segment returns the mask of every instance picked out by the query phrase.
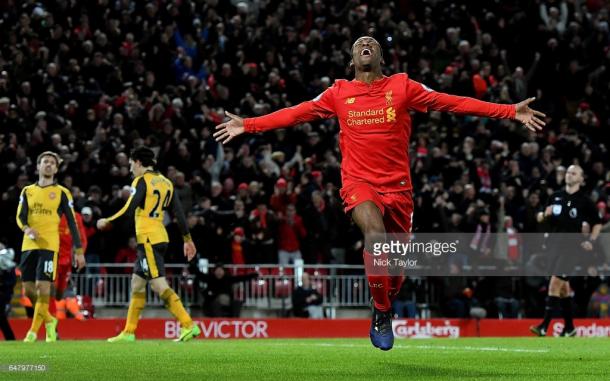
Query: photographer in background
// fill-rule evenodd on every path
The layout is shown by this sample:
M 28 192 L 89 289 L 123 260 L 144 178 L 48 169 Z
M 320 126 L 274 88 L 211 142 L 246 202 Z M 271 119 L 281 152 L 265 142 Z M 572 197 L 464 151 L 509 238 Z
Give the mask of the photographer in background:
M 322 295 L 312 287 L 311 280 L 309 274 L 305 272 L 302 276 L 302 285 L 295 289 L 292 296 L 293 312 L 295 317 L 319 319 L 324 318 L 324 314 L 322 306 Z

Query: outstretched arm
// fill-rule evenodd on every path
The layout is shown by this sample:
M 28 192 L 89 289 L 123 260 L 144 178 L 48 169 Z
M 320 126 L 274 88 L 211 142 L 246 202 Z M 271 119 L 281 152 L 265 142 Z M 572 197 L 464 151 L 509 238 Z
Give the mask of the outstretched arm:
M 102 218 L 97 221 L 97 229 L 103 230 L 107 228 L 109 223 L 115 220 L 124 215 L 133 216 L 137 207 L 143 204 L 144 199 L 146 194 L 146 185 L 145 180 L 138 176 L 132 183 L 131 190 L 131 194 L 129 198 L 123 207 L 116 213 L 112 216 L 108 218 Z
M 226 144 L 235 137 L 245 132 L 250 133 L 260 132 L 294 125 L 319 119 L 329 118 L 335 115 L 333 89 L 332 87 L 326 90 L 313 100 L 304 102 L 292 107 L 285 108 L 260 117 L 250 118 L 244 119 L 228 112 L 225 114 L 231 119 L 217 126 L 214 136 L 216 140 Z
M 409 95 L 410 106 L 416 110 L 424 112 L 430 109 L 438 111 L 452 112 L 492 118 L 507 119 L 513 119 L 522 123 L 529 129 L 533 131 L 539 130 L 543 128 L 545 123 L 541 118 L 546 117 L 543 113 L 530 108 L 529 104 L 535 100 L 535 98 L 530 98 L 516 104 L 510 105 L 500 104 L 481 101 L 470 97 L 458 96 L 448 94 L 434 91 L 426 87 L 420 83 L 409 79 L 407 85 L 407 92 Z

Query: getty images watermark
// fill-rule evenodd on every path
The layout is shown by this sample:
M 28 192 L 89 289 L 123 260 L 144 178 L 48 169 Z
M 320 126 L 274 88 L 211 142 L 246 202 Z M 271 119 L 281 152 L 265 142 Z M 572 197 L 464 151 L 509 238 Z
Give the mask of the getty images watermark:
M 458 249 L 458 241 L 454 242 L 437 242 L 439 241 L 424 242 L 393 240 L 383 242 L 373 242 L 373 255 L 377 258 L 373 258 L 373 266 L 387 267 L 391 266 L 399 268 L 416 268 L 418 259 L 410 257 L 415 254 L 438 256 L 457 253 Z
M 492 233 L 488 230 L 478 229 L 472 233 L 427 233 L 393 234 L 374 236 L 370 244 L 370 255 L 365 255 L 365 264 L 368 274 L 374 275 L 405 276 L 546 276 L 555 275 L 578 276 L 610 276 L 610 233 L 602 233 L 592 241 L 588 234 L 572 233 L 517 233 L 513 231 L 502 233 Z

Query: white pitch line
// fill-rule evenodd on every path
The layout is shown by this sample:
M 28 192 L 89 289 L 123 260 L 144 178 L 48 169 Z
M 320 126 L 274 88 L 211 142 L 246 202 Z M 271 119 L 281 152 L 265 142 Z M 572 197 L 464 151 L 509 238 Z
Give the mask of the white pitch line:
M 551 350 L 545 349 L 508 348 L 498 347 L 486 347 L 466 346 L 462 347 L 454 346 L 430 345 L 408 345 L 396 344 L 393 348 L 406 349 L 440 350 L 470 351 L 479 352 L 498 352 L 531 353 L 547 353 Z M 324 343 L 266 343 L 267 345 L 274 346 L 307 346 L 330 347 L 336 347 L 355 348 L 359 347 L 366 348 L 371 347 L 371 345 L 354 344 Z
M 453 350 L 475 351 L 488 352 L 506 352 L 529 353 L 546 353 L 550 351 L 547 349 L 536 349 L 514 348 L 492 347 L 481 347 L 467 346 L 463 347 L 451 346 L 442 346 L 420 345 L 413 346 L 407 345 L 401 345 L 399 344 L 394 347 L 405 348 L 432 349 Z

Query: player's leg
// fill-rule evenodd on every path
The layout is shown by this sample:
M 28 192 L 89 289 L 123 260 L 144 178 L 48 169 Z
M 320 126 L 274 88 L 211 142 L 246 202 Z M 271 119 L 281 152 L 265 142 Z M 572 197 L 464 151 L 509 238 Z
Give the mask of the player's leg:
M 179 296 L 175 292 L 168 284 L 165 277 L 163 276 L 151 280 L 151 287 L 160 297 L 163 301 L 166 309 L 179 321 L 181 328 L 181 332 L 180 337 L 175 341 L 188 341 L 200 334 L 200 329 L 193 321 L 191 317 L 184 307 Z
M 131 287 L 131 297 L 124 329 L 116 336 L 108 339 L 108 342 L 131 342 L 135 341 L 135 333 L 141 313 L 145 306 L 146 300 L 146 287 L 147 281 L 140 272 L 141 267 L 138 265 L 139 259 L 138 259 L 132 276 Z
M 52 283 L 55 279 L 57 267 L 57 254 L 51 251 L 45 250 L 38 250 L 34 253 L 37 257 L 36 260 L 36 270 L 35 297 L 34 314 L 31 327 L 24 341 L 35 341 L 35 337 L 43 322 L 45 323 L 46 333 L 46 342 L 52 342 L 57 340 L 57 320 L 50 315 L 49 310 L 49 303 Z M 31 293 L 30 289 L 27 293 Z
M 20 264 L 21 274 L 23 285 L 23 290 L 25 295 L 29 300 L 32 306 L 34 306 L 37 300 L 35 279 L 36 277 L 37 259 L 35 251 L 24 251 L 22 254 Z M 37 338 L 37 333 L 29 330 L 26 335 L 23 341 L 26 342 L 34 342 Z M 32 317 L 34 320 L 35 316 L 33 313 Z M 41 325 L 37 322 L 38 327 Z
M 23 288 L 25 296 L 29 299 L 33 306 L 35 304 L 37 296 L 36 286 L 35 281 L 24 281 L 23 284 Z
M 25 281 L 23 287 L 25 295 L 29 300 L 32 306 L 30 309 L 31 311 L 36 305 L 37 298 L 36 291 L 36 283 L 33 281 Z M 37 340 L 37 332 L 42 322 L 40 319 L 36 321 L 36 324 L 34 324 L 37 316 L 35 309 L 32 315 L 32 322 L 31 326 L 26 335 L 23 341 L 26 342 L 33 342 Z M 36 327 L 36 332 L 31 330 Z M 22 274 L 26 274 L 25 273 L 22 269 Z
M 164 264 L 164 254 L 167 248 L 167 243 L 151 245 L 147 249 L 151 258 L 150 252 L 152 252 L 152 259 L 149 263 L 153 260 L 156 268 L 155 277 L 150 280 L 151 287 L 154 292 L 158 294 L 163 301 L 167 310 L 180 322 L 181 328 L 181 334 L 178 341 L 187 341 L 199 335 L 200 331 L 198 327 L 193 322 L 191 317 L 184 307 L 179 296 L 175 292 L 169 285 L 165 277 Z
M 386 208 L 383 218 L 385 229 L 389 239 L 399 239 L 398 235 L 403 235 L 412 231 L 413 210 L 412 191 L 405 191 L 403 192 L 393 192 L 382 195 L 382 200 Z M 391 302 L 399 292 L 405 279 L 404 275 L 400 274 L 392 274 L 389 280 L 389 295 Z
M 71 270 L 70 265 L 59 265 L 56 278 L 54 285 L 54 294 L 56 313 L 56 319 L 62 320 L 66 318 L 66 302 L 63 297 L 71 274 Z
M 560 291 L 560 304 L 565 324 L 563 329 L 562 336 L 571 337 L 576 336 L 576 331 L 574 326 L 572 308 L 572 300 L 569 279 L 566 279 Z
M 136 248 L 137 256 L 134 266 L 134 270 L 131 283 L 131 294 L 127 317 L 124 329 L 117 336 L 109 338 L 107 342 L 131 342 L 135 341 L 135 333 L 141 313 L 145 306 L 146 302 L 146 286 L 147 282 L 150 278 L 150 270 L 146 255 L 146 251 L 143 244 L 139 243 Z
M 132 277 L 130 303 L 124 332 L 134 334 L 136 330 L 141 313 L 145 306 L 146 302 L 146 288 L 147 280 L 137 274 L 133 274 Z
M 374 303 L 373 316 L 371 324 L 370 335 L 371 341 L 374 346 L 384 350 L 388 350 L 392 348 L 394 339 L 391 321 L 391 304 L 388 292 L 389 290 L 389 276 L 382 274 L 375 274 L 373 267 L 373 246 L 375 241 L 385 236 L 385 230 L 382 213 L 380 207 L 372 201 L 366 201 L 352 208 L 352 218 L 364 235 L 365 245 L 363 254 L 369 287 Z
M 363 253 L 370 291 L 373 298 L 375 308 L 380 311 L 385 312 L 391 310 L 391 304 L 388 295 L 388 277 L 385 275 L 376 275 L 371 273 L 370 268 L 373 262 L 373 249 L 374 241 L 385 235 L 385 228 L 381 211 L 375 203 L 371 201 L 365 201 L 355 207 L 352 211 L 352 218 L 361 231 L 364 236 L 364 249 Z
M 560 299 L 561 291 L 565 283 L 567 283 L 562 277 L 556 276 L 552 276 L 549 285 L 548 295 L 546 303 L 543 321 L 540 325 L 530 327 L 530 331 L 535 334 L 539 336 L 545 336 L 547 332 L 550 323 L 556 310 L 558 310 L 560 306 Z
M 36 285 L 35 287 L 37 264 L 37 257 L 35 251 L 24 251 L 21 256 L 19 267 L 21 271 L 21 278 L 23 285 L 23 292 L 33 305 L 36 301 Z

